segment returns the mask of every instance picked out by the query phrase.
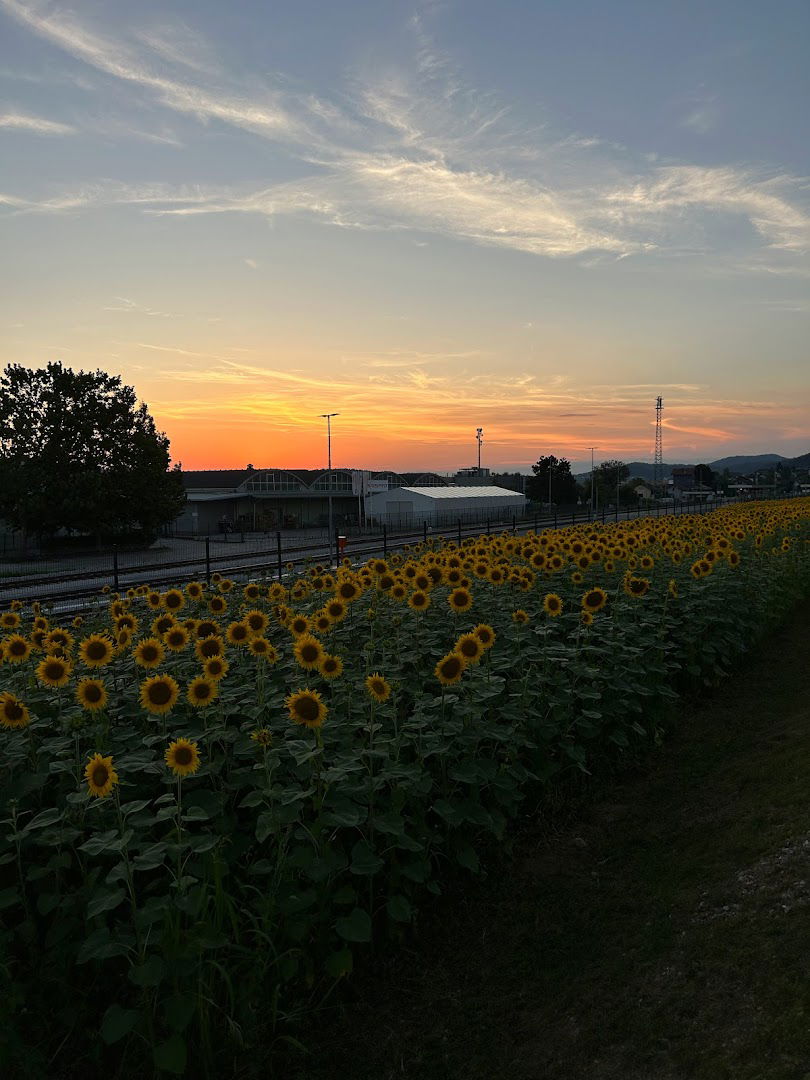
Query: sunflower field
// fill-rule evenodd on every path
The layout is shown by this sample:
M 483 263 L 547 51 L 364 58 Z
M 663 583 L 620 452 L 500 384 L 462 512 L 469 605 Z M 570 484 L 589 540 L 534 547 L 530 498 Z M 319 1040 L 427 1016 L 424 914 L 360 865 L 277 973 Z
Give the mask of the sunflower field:
M 656 743 L 680 693 L 717 681 L 810 590 L 810 499 L 731 506 L 707 514 L 422 544 L 361 566 L 313 567 L 286 582 L 213 580 L 157 591 L 143 585 L 122 595 L 103 594 L 82 618 L 61 619 L 46 606 L 14 604 L 0 614 L 0 1068 L 35 1076 L 184 1074 L 232 1075 L 251 1048 L 270 1046 L 350 974 L 358 951 L 399 941 L 418 911 L 452 874 L 478 873 L 486 846 L 505 841 L 511 818 L 541 806 L 548 785 Z

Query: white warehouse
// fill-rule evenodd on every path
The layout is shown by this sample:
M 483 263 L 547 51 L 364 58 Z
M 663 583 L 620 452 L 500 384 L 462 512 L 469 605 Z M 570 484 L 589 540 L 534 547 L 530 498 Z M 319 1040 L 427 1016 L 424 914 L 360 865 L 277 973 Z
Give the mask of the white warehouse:
M 497 486 L 432 487 L 398 487 L 370 495 L 365 499 L 366 518 L 392 527 L 408 527 L 412 525 L 449 526 L 459 522 L 463 523 L 510 520 L 512 516 L 521 517 L 525 512 L 526 499 L 523 494 Z

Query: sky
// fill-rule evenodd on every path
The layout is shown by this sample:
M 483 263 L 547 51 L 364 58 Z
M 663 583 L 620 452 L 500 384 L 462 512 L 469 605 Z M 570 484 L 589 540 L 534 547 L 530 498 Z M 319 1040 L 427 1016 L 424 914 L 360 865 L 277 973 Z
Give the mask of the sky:
M 664 397 L 664 460 L 701 461 L 738 453 L 805 454 L 810 448 L 810 9 L 805 0 L 681 2 L 558 0 L 342 0 L 138 0 L 0 0 L 0 365 L 51 363 L 118 374 L 144 399 L 183 468 L 318 467 L 327 462 L 326 421 L 319 415 L 332 411 L 332 464 L 357 468 L 450 471 L 477 463 L 476 428 L 484 428 L 483 466 L 529 471 L 542 453 L 566 457 L 578 467 L 609 458 L 652 460 L 656 395 Z

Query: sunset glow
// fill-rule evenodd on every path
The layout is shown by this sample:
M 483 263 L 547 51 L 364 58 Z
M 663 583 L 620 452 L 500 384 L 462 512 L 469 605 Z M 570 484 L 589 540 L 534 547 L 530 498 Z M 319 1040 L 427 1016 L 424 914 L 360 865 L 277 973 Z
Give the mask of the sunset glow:
M 327 456 L 323 411 L 333 411 L 333 464 L 360 468 L 451 471 L 476 462 L 475 428 L 485 428 L 482 465 L 526 471 L 545 452 L 590 463 L 589 445 L 600 459 L 651 460 L 657 394 L 664 398 L 664 456 L 667 461 L 706 461 L 737 453 L 804 454 L 810 447 L 810 257 L 810 141 L 806 114 L 808 6 L 785 1 L 774 16 L 759 5 L 714 4 L 697 19 L 685 6 L 519 4 L 439 3 L 401 5 L 237 2 L 122 5 L 0 0 L 0 222 L 4 279 L 0 316 L 0 362 L 40 366 L 51 360 L 118 373 L 146 401 L 184 468 L 319 467 Z

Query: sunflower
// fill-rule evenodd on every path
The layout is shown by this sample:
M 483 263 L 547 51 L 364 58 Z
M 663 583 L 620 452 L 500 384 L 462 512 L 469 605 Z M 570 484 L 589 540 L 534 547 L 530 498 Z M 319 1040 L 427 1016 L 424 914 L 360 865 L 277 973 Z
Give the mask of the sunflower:
M 39 663 L 36 672 L 38 680 L 44 685 L 54 687 L 61 687 L 67 684 L 72 670 L 72 665 L 63 658 L 55 656 L 48 656 Z
M 183 738 L 179 738 L 170 744 L 165 753 L 165 760 L 166 764 L 176 776 L 181 778 L 196 773 L 200 764 L 200 759 L 197 743 Z
M 160 593 L 155 590 L 148 592 L 146 599 L 147 605 L 150 609 L 156 611 L 160 609 L 162 605 L 162 597 Z
M 217 586 L 220 592 L 224 594 L 230 592 L 234 586 L 234 582 L 231 580 L 226 578 L 219 581 Z
M 524 624 L 528 623 L 529 619 L 528 613 L 523 609 L 518 609 L 512 613 L 512 621 L 518 624 Z
M 70 651 L 74 644 L 74 637 L 70 632 L 62 628 L 55 628 L 46 635 L 44 642 L 45 651 L 48 652 L 60 650 L 66 653 Z
M 251 602 L 259 599 L 261 592 L 259 585 L 254 583 L 248 583 L 243 589 L 243 595 L 244 599 Z
M 377 672 L 366 677 L 364 684 L 369 695 L 377 702 L 384 702 L 391 696 L 392 688 L 388 681 Z
M 581 612 L 581 623 L 586 626 L 591 626 L 594 621 L 593 615 L 590 611 L 583 609 Z
M 460 680 L 466 665 L 466 660 L 459 652 L 450 652 L 439 661 L 434 669 L 434 673 L 436 677 L 442 685 L 451 685 L 456 683 Z
M 251 639 L 247 646 L 252 655 L 272 665 L 278 661 L 278 653 L 274 645 L 267 640 L 264 636 L 258 635 Z
M 243 617 L 243 621 L 247 626 L 251 634 L 263 634 L 267 627 L 269 622 L 268 616 L 264 612 L 254 609 L 247 612 Z
M 322 645 L 315 637 L 309 634 L 299 636 L 294 647 L 294 656 L 299 665 L 306 670 L 313 670 L 317 669 L 325 653 Z
M 478 624 L 472 631 L 479 639 L 486 650 L 490 649 L 494 644 L 496 637 L 496 633 L 492 626 L 488 624 Z
M 630 575 L 626 580 L 624 588 L 628 595 L 639 597 L 645 596 L 650 587 L 650 580 Z
M 584 579 L 582 574 L 578 570 L 571 574 L 571 582 L 574 584 L 581 584 Z
M 76 616 L 72 621 L 71 625 L 76 629 L 82 628 L 84 619 L 80 616 Z
M 320 634 L 327 633 L 331 630 L 333 625 L 332 621 L 324 611 L 311 616 L 312 629 L 316 630 Z
M 170 628 L 163 636 L 163 640 L 166 646 L 170 651 L 177 652 L 183 651 L 187 646 L 190 639 L 188 630 L 183 625 L 177 625 Z
M 8 611 L 1 614 L 0 617 L 0 626 L 6 629 L 15 629 L 19 626 L 21 621 L 19 616 L 16 611 Z
M 197 621 L 194 631 L 198 639 L 203 639 L 207 637 L 220 635 L 221 631 L 220 625 L 216 620 L 206 619 Z
M 467 664 L 477 664 L 481 657 L 485 651 L 485 647 L 477 635 L 473 632 L 459 636 L 453 651 L 459 653 L 464 659 Z
M 131 633 L 137 632 L 139 624 L 138 620 L 132 615 L 127 612 L 115 617 L 113 624 L 117 633 L 125 629 Z
M 738 552 L 733 550 L 728 553 L 727 559 L 728 565 L 734 568 L 738 567 L 740 563 L 741 558 Z
M 187 584 L 185 588 L 186 593 L 189 598 L 194 600 L 198 600 L 202 598 L 204 594 L 204 587 L 202 583 L 194 581 Z
M 225 612 L 228 606 L 227 601 L 222 595 L 213 595 L 209 601 L 208 606 L 209 609 L 212 614 L 221 614 Z
M 4 655 L 6 660 L 13 664 L 18 664 L 27 660 L 31 653 L 31 644 L 27 639 L 18 634 L 12 634 L 4 641 Z
M 119 782 L 119 778 L 113 766 L 112 756 L 104 757 L 96 752 L 89 760 L 85 768 L 84 775 L 91 795 L 100 798 L 106 797 Z
M 640 560 L 640 565 L 641 569 L 649 571 L 653 569 L 655 564 L 653 557 L 649 555 L 643 555 Z
M 77 684 L 75 692 L 76 701 L 86 710 L 90 712 L 98 711 L 104 708 L 108 700 L 107 688 L 102 680 L 93 678 L 84 678 Z
M 326 654 L 322 659 L 318 669 L 323 678 L 330 680 L 337 678 L 343 673 L 343 663 L 341 658 L 336 656 Z
M 227 626 L 226 637 L 229 643 L 233 645 L 244 645 L 249 641 L 251 634 L 250 630 L 246 623 L 239 621 L 234 621 Z
M 136 663 L 145 668 L 150 669 L 158 666 L 163 660 L 165 656 L 165 650 L 164 646 L 160 640 L 156 638 L 147 638 L 138 642 L 133 651 L 133 655 Z
M 347 603 L 352 601 L 358 597 L 361 591 L 359 585 L 353 580 L 344 580 L 339 583 L 337 589 L 337 597 Z
M 191 681 L 188 685 L 186 695 L 188 702 L 193 706 L 199 708 L 204 707 L 211 703 L 218 695 L 218 686 L 217 681 L 203 676 L 198 676 Z
M 323 702 L 320 695 L 317 691 L 306 689 L 301 689 L 285 698 L 291 719 L 296 723 L 301 724 L 309 728 L 320 728 L 328 712 L 327 706 Z
M 26 727 L 30 721 L 30 715 L 26 706 L 10 692 L 2 692 L 0 696 L 0 726 L 9 729 Z
M 195 653 L 198 659 L 203 663 L 211 657 L 224 655 L 224 643 L 222 637 L 215 635 L 198 640 L 195 644 Z
M 152 623 L 151 628 L 153 635 L 159 638 L 163 638 L 164 634 L 176 624 L 176 621 L 171 614 L 166 614 L 156 617 Z
M 598 612 L 604 607 L 608 599 L 607 593 L 601 587 L 593 587 L 584 593 L 581 598 L 581 605 L 584 610 L 591 612 Z
M 408 598 L 408 604 L 413 610 L 422 611 L 428 608 L 431 602 L 429 595 L 421 589 L 416 589 Z
M 272 744 L 272 735 L 269 729 L 265 728 L 254 730 L 249 737 L 258 745 L 264 748 L 269 748 Z
M 203 664 L 203 669 L 204 673 L 209 679 L 220 680 L 226 675 L 229 669 L 229 663 L 221 656 L 216 655 L 205 660 Z
M 343 620 L 347 613 L 347 606 L 345 602 L 338 598 L 334 598 L 326 604 L 324 609 L 325 613 L 333 623 L 337 623 Z
M 149 677 L 140 684 L 140 701 L 143 708 L 153 714 L 161 714 L 168 713 L 178 700 L 179 694 L 179 686 L 175 679 L 168 675 L 163 674 Z
M 678 585 L 675 579 L 670 579 L 668 586 L 668 596 L 673 599 L 677 599 L 679 595 Z
M 545 596 L 543 604 L 544 611 L 551 617 L 557 617 L 563 612 L 563 602 L 561 598 L 558 594 L 550 593 Z
M 116 653 L 124 653 L 131 643 L 132 635 L 130 631 L 125 629 L 117 633 L 116 638 Z
M 462 588 L 456 588 L 448 595 L 448 603 L 452 610 L 457 613 L 462 613 L 470 610 L 473 604 L 473 597 L 469 590 Z
M 173 588 L 166 591 L 162 597 L 162 606 L 168 611 L 173 613 L 178 611 L 184 607 L 185 603 L 185 597 L 182 591 L 177 588 Z
M 290 619 L 288 628 L 293 635 L 297 637 L 306 634 L 310 628 L 310 623 L 308 617 L 303 615 L 296 615 Z

